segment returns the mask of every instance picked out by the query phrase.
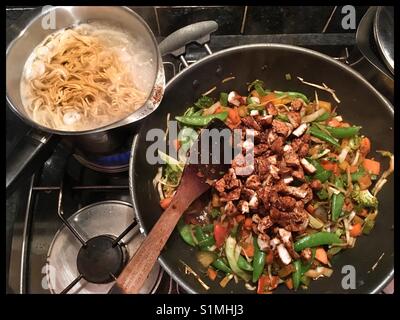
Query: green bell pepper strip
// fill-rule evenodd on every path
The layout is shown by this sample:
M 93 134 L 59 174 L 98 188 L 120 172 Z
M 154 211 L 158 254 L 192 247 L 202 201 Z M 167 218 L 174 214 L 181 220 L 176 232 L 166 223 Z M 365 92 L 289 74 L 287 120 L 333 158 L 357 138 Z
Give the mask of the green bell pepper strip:
M 185 224 L 182 220 L 179 220 L 177 227 L 180 235 L 183 240 L 188 244 L 194 247 L 196 246 L 196 243 L 193 237 L 191 230 L 191 225 L 189 225 Z
M 254 247 L 253 267 L 252 282 L 257 282 L 262 273 L 264 269 L 265 263 L 265 252 L 261 251 L 258 245 L 256 238 L 253 239 Z
M 199 247 L 202 249 L 207 250 L 207 249 L 215 244 L 215 240 L 213 236 L 208 236 L 206 235 L 201 227 L 197 225 L 194 229 L 194 234 L 198 243 Z
M 309 102 L 309 100 L 304 94 L 297 92 L 290 92 L 274 91 L 278 96 L 278 97 L 286 95 L 292 98 L 300 98 L 305 101 L 308 105 Z
M 211 265 L 217 269 L 222 271 L 226 273 L 232 273 L 232 271 L 225 263 L 221 258 L 219 258 L 215 260 Z
M 336 234 L 328 232 L 322 231 L 320 232 L 311 234 L 304 237 L 295 242 L 294 246 L 294 250 L 296 251 L 300 251 L 306 248 L 316 247 L 317 246 L 324 245 L 328 245 L 336 243 L 340 243 L 342 242 Z
M 325 126 L 324 128 L 335 138 L 349 138 L 354 136 L 358 134 L 361 128 L 360 126 L 344 127 L 337 127 Z
M 196 126 L 203 126 L 207 125 L 210 121 L 216 118 L 222 120 L 220 121 L 224 121 L 226 120 L 228 116 L 228 112 L 220 112 L 220 113 L 204 116 L 188 116 L 190 117 L 184 116 L 179 116 L 175 117 L 176 120 L 187 125 Z
M 329 120 L 330 114 L 331 113 L 326 112 L 323 114 L 315 120 L 317 122 L 326 121 L 328 118 Z
M 293 263 L 295 270 L 292 275 L 293 285 L 294 289 L 297 290 L 300 284 L 301 274 L 301 260 L 295 260 Z
M 236 247 L 236 241 L 233 237 L 229 236 L 226 241 L 225 246 L 225 253 L 230 267 L 235 274 L 247 282 L 248 281 L 250 280 L 250 275 L 243 270 L 238 267 L 237 262 L 238 259 L 240 255 L 240 252 L 237 252 Z
M 202 227 L 203 232 L 210 233 L 212 233 L 214 230 L 214 225 L 215 224 L 211 223 L 209 224 L 208 224 Z
M 343 205 L 344 205 L 345 197 L 343 193 L 338 193 L 340 194 L 333 194 L 332 196 L 331 207 L 331 211 L 332 221 L 337 221 L 341 214 Z M 335 186 L 339 188 L 343 188 L 343 182 L 341 177 L 340 176 L 336 178 L 335 182 Z
M 310 131 L 309 131 L 311 135 L 316 137 L 317 138 L 327 142 L 339 148 L 340 146 L 337 139 L 329 135 L 318 128 L 312 125 L 310 128 Z
M 237 265 L 243 270 L 248 271 L 253 271 L 253 268 L 251 264 L 241 255 L 240 254 Z

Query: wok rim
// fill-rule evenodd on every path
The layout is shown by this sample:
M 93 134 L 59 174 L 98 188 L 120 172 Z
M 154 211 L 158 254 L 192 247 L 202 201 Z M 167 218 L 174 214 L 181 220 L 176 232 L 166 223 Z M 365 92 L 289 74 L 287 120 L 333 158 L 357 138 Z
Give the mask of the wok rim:
M 345 72 L 349 72 L 366 85 L 368 89 L 379 98 L 391 114 L 391 117 L 394 118 L 394 108 L 390 101 L 385 97 L 366 80 L 361 74 L 350 67 L 334 59 L 327 55 L 314 50 L 298 46 L 276 43 L 263 43 L 259 44 L 255 44 L 236 46 L 225 49 L 222 50 L 207 56 L 187 67 L 171 79 L 166 84 L 164 93 L 166 93 L 168 88 L 173 85 L 176 80 L 184 76 L 190 71 L 193 66 L 196 66 L 222 55 L 228 54 L 228 53 L 250 48 L 278 48 L 311 55 L 324 60 L 328 63 L 332 63 L 338 67 L 342 68 Z M 139 214 L 138 206 L 136 196 L 136 189 L 134 185 L 133 178 L 135 172 L 134 167 L 135 155 L 137 151 L 139 138 L 142 133 L 143 129 L 141 129 L 134 137 L 132 144 L 129 166 L 129 187 L 135 216 L 139 225 L 140 232 L 147 236 L 149 231 L 144 227 L 141 214 Z M 191 294 L 197 294 L 200 293 L 187 285 L 181 280 L 181 276 L 171 268 L 168 265 L 164 258 L 166 253 L 164 252 L 159 255 L 158 261 L 167 273 L 187 292 Z M 374 294 L 383 290 L 394 277 L 394 262 L 393 265 L 389 272 L 380 282 L 375 288 L 364 293 Z M 165 94 L 163 98 L 165 100 Z

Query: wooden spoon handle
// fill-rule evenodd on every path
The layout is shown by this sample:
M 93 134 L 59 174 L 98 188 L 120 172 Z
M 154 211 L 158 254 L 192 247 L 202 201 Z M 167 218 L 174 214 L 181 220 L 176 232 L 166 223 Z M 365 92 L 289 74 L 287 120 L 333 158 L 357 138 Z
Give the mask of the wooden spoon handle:
M 181 197 L 174 197 L 170 205 L 161 216 L 132 258 L 119 276 L 116 282 L 119 288 L 125 293 L 139 293 L 140 290 L 152 269 L 161 251 L 174 229 L 180 217 L 190 204 Z

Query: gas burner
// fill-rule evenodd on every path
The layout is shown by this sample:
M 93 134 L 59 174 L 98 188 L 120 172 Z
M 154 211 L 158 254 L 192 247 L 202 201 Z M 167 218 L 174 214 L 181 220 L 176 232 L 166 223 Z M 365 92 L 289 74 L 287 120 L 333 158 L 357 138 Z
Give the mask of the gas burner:
M 101 156 L 97 157 L 93 156 L 86 156 L 79 152 L 73 154 L 74 158 L 81 164 L 86 167 L 95 171 L 105 173 L 118 173 L 128 171 L 129 165 L 130 151 L 125 151 L 119 153 L 107 156 Z
M 127 257 L 126 248 L 117 243 L 115 243 L 116 237 L 111 235 L 101 235 L 91 238 L 86 242 L 86 246 L 82 246 L 78 253 L 77 260 L 77 269 L 84 279 L 90 282 L 99 284 L 111 282 L 119 275 L 127 261 Z
M 89 205 L 79 210 L 66 220 L 71 226 L 83 239 L 84 245 L 65 225 L 57 232 L 50 246 L 47 257 L 46 270 L 46 277 L 49 290 L 53 293 L 107 293 L 111 288 L 115 280 L 129 259 L 136 251 L 144 239 L 144 235 L 140 233 L 138 224 L 134 226 L 131 230 L 128 229 L 135 220 L 134 212 L 131 204 L 122 201 L 110 200 Z M 140 293 L 154 293 L 157 289 L 163 275 L 163 271 L 157 263 L 153 268 Z M 129 230 L 122 238 L 120 236 L 125 230 Z

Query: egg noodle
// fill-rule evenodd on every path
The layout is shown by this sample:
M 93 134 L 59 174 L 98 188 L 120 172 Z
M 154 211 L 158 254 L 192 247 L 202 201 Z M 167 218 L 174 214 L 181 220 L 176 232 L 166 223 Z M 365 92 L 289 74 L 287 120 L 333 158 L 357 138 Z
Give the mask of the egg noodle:
M 132 70 L 129 65 L 132 52 L 128 47 L 129 40 L 125 34 L 119 31 L 103 28 L 88 24 L 84 24 L 77 27 L 65 29 L 49 35 L 34 51 L 25 66 L 21 86 L 21 95 L 28 115 L 36 122 L 44 126 L 60 130 L 69 130 L 73 131 L 88 130 L 115 122 L 127 116 L 143 105 L 147 98 L 148 93 L 137 87 Z

